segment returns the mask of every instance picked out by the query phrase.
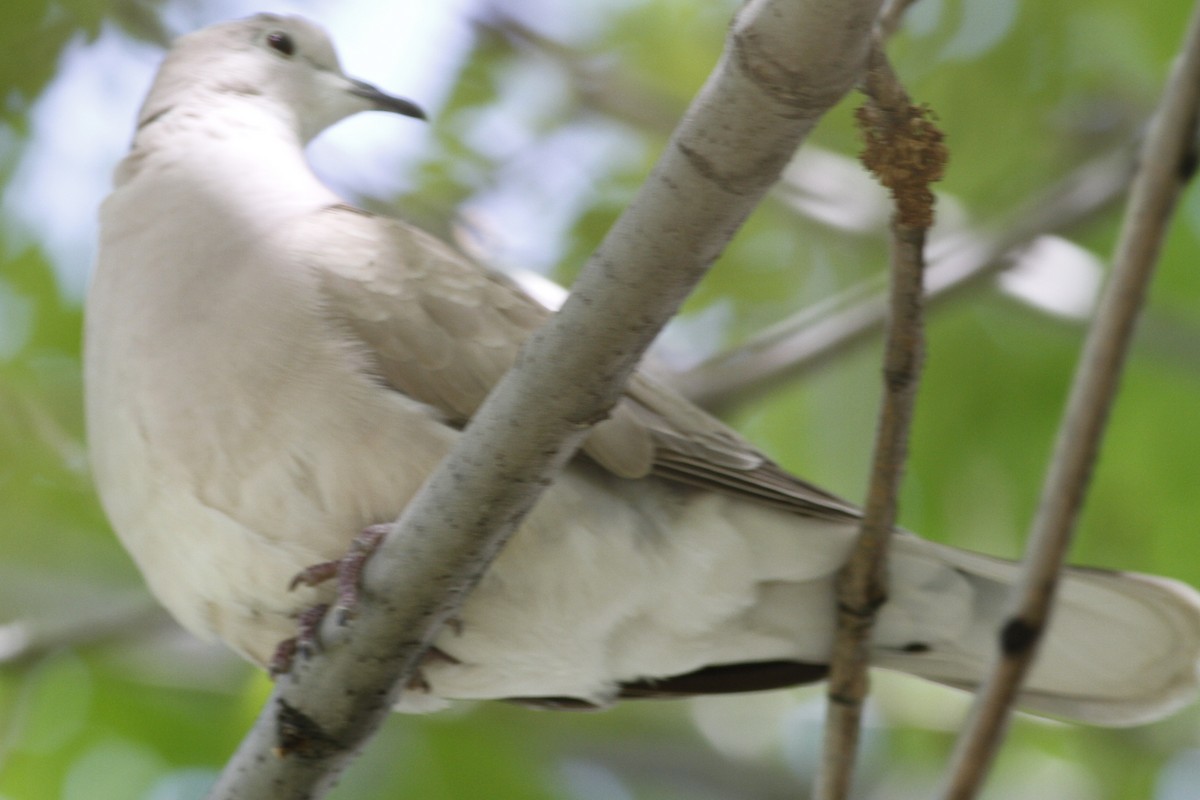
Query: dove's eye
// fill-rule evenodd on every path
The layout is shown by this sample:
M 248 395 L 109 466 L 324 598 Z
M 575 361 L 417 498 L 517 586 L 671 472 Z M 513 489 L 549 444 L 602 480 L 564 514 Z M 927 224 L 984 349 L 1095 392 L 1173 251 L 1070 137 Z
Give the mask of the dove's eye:
M 291 36 L 283 32 L 278 31 L 267 34 L 266 41 L 268 46 L 285 56 L 290 56 L 294 54 L 295 50 L 295 43 Z

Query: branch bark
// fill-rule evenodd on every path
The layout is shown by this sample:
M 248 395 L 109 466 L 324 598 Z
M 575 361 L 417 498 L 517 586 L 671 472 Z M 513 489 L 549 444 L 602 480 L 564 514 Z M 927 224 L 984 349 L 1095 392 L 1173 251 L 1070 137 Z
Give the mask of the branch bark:
M 1114 269 L 1084 346 L 1034 522 L 1020 580 L 1014 590 L 1011 615 L 999 638 L 999 657 L 984 687 L 977 695 L 966 727 L 959 737 L 941 797 L 947 800 L 969 800 L 977 795 L 1002 740 L 1011 708 L 1025 675 L 1033 660 L 1050 614 L 1063 562 L 1086 491 L 1137 319 L 1178 197 L 1196 169 L 1196 128 L 1200 110 L 1200 8 L 1194 8 L 1180 58 L 1166 88 L 1143 147 L 1114 261 Z
M 281 679 L 257 721 L 209 794 L 209 799 L 321 797 L 382 722 L 428 646 L 592 424 L 612 406 L 644 350 L 778 176 L 815 121 L 860 78 L 880 0 L 828 3 L 817 0 L 750 0 L 735 17 L 721 61 L 693 103 L 649 178 L 586 266 L 563 310 L 529 340 L 515 366 L 490 395 L 455 448 L 403 513 L 364 575 L 364 598 L 351 635 L 326 624 L 326 650 Z

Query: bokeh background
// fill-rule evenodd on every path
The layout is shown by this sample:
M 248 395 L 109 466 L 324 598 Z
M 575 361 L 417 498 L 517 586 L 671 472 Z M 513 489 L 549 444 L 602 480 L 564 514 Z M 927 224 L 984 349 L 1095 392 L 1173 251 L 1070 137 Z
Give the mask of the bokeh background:
M 313 145 L 314 167 L 347 198 L 433 229 L 493 266 L 569 281 L 645 176 L 675 120 L 715 63 L 736 2 L 687 0 L 260 1 L 6 0 L 0 24 L 0 800 L 179 800 L 201 796 L 268 694 L 268 681 L 215 646 L 195 642 L 158 612 L 103 518 L 90 485 L 81 417 L 80 326 L 98 207 L 166 40 L 205 24 L 262 10 L 304 13 L 331 28 L 349 72 L 424 104 L 432 125 L 375 114 L 349 120 Z M 1028 200 L 1095 159 L 1126 155 L 1154 105 L 1190 9 L 1182 0 L 1137 4 L 1113 0 L 921 0 L 891 47 L 896 65 L 915 97 L 936 109 L 952 152 L 938 223 L 944 235 L 968 246 L 1012 227 Z M 902 508 L 902 523 L 928 537 L 1007 556 L 1019 555 L 1084 327 L 1118 229 L 1120 203 L 1096 204 L 1060 238 L 1053 237 L 935 308 Z M 819 747 L 822 695 L 806 690 L 693 702 L 637 702 L 600 714 L 545 713 L 497 704 L 469 704 L 429 717 L 394 717 L 333 795 L 339 798 L 564 798 L 590 800 L 804 797 Z M 1134 351 L 1072 559 L 1081 563 L 1162 573 L 1200 586 L 1200 194 L 1185 194 Z M 856 167 L 851 97 L 820 125 L 791 186 L 764 203 L 690 302 L 657 351 L 663 371 L 684 370 L 808 308 L 817 319 L 832 312 L 820 303 L 881 274 L 886 203 Z M 1154 726 L 1111 732 L 1019 717 L 986 798 L 1186 800 L 1200 796 L 1200 716 L 1193 708 Z M 721 412 L 783 464 L 850 498 L 862 498 L 878 391 L 878 341 L 870 340 L 772 387 L 722 403 Z M 966 708 L 965 695 L 877 673 L 858 796 L 891 800 L 930 797 Z

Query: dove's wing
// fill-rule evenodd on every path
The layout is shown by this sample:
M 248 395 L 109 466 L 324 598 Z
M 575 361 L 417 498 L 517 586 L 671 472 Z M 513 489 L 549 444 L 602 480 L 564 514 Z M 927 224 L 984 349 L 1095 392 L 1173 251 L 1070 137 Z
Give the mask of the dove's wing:
M 452 425 L 464 424 L 514 361 L 520 345 L 551 313 L 502 276 L 479 267 L 439 239 L 396 220 L 383 218 L 341 204 L 324 210 L 316 223 L 306 227 L 305 241 L 298 243 L 300 257 L 317 270 L 322 287 L 325 312 L 363 345 L 382 382 L 439 410 Z M 597 425 L 585 443 L 584 451 L 607 469 L 624 477 L 641 477 L 651 470 L 654 448 L 648 432 L 624 409 L 617 409 L 611 418 Z
M 480 270 L 442 241 L 405 224 L 340 205 L 322 211 L 319 224 L 310 227 L 319 237 L 301 258 L 312 259 L 320 278 L 325 312 L 364 345 L 380 376 L 389 386 L 439 410 L 451 424 L 460 425 L 467 421 L 513 360 L 520 342 L 550 314 L 498 275 Z
M 475 264 L 443 242 L 409 225 L 339 204 L 323 210 L 297 246 L 301 257 L 319 276 L 325 313 L 363 346 L 383 383 L 439 410 L 452 425 L 466 422 L 514 360 L 521 344 L 551 313 L 506 279 Z M 722 423 L 644 374 L 637 374 L 609 418 L 595 427 L 583 445 L 584 452 L 614 474 L 631 479 L 651 474 L 700 487 L 744 496 L 816 516 L 843 519 L 858 517 L 854 506 L 790 475 Z
M 760 452 L 735 431 L 674 391 L 642 373 L 638 373 L 628 382 L 624 403 L 647 429 L 654 444 L 654 474 L 699 487 L 742 496 L 814 517 L 842 520 L 857 520 L 861 513 L 855 505 L 791 474 Z

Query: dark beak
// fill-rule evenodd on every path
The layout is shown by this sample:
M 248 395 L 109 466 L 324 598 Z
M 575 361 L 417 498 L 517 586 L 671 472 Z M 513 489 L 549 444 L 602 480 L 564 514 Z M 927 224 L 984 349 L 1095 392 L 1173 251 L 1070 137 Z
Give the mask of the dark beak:
M 425 113 L 418 105 L 405 99 L 389 95 L 369 83 L 357 80 L 351 80 L 352 87 L 350 93 L 369 101 L 379 110 L 395 113 L 423 120 L 427 119 Z

